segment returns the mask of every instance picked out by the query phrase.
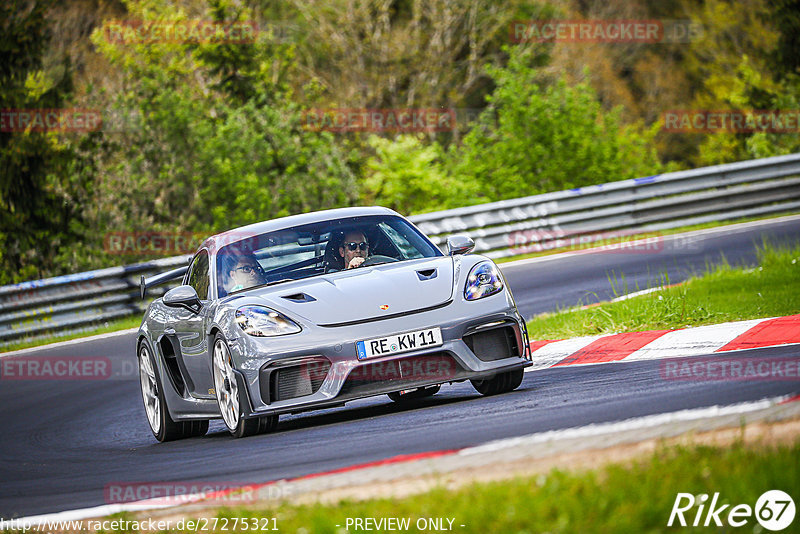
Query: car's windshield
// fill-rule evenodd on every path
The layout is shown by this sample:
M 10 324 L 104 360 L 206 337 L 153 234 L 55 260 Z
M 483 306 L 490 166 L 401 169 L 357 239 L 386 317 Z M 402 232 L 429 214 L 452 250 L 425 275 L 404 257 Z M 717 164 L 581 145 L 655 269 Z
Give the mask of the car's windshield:
M 362 265 L 366 266 L 443 255 L 438 249 L 402 218 L 395 216 L 363 216 L 323 222 L 289 228 L 242 239 L 221 248 L 217 254 L 218 291 L 220 297 L 254 287 L 309 277 Z M 359 256 L 360 260 L 352 261 L 352 256 Z

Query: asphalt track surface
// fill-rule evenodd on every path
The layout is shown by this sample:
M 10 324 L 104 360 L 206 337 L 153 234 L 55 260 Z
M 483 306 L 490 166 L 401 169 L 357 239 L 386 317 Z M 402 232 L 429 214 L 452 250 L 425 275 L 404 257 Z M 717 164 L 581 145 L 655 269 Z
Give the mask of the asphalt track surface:
M 7 519 L 107 504 L 104 489 L 109 485 L 136 482 L 216 482 L 248 484 L 301 476 L 406 454 L 461 448 L 503 438 L 693 408 L 735 403 L 800 392 L 798 381 L 701 382 L 663 379 L 663 361 L 640 361 L 576 367 L 559 367 L 528 373 L 518 391 L 494 397 L 480 397 L 467 382 L 443 387 L 439 395 L 402 407 L 383 396 L 349 403 L 346 407 L 282 417 L 276 433 L 238 440 L 232 439 L 220 421 L 213 421 L 207 436 L 159 445 L 150 433 L 143 410 L 137 375 L 118 380 L 74 381 L 0 381 L 0 506 L 0 518 Z M 614 294 L 609 280 L 624 273 L 629 291 L 654 285 L 666 271 L 672 284 L 705 269 L 707 263 L 718 262 L 723 254 L 730 263 L 751 265 L 756 261 L 755 246 L 766 239 L 774 243 L 800 243 L 800 219 L 733 232 L 715 232 L 682 247 L 665 244 L 645 250 L 585 254 L 505 266 L 503 270 L 524 315 L 605 299 Z M 111 357 L 115 364 L 135 365 L 133 334 L 39 350 L 37 356 Z M 800 357 L 800 350 L 795 346 L 737 352 L 740 357 Z

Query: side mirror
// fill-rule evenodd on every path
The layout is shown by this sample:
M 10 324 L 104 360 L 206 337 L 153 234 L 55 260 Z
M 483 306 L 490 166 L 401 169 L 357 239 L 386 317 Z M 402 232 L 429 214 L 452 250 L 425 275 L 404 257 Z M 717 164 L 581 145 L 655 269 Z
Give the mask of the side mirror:
M 450 256 L 467 254 L 474 249 L 475 245 L 474 241 L 470 237 L 463 235 L 455 235 L 447 237 L 447 251 Z
M 163 302 L 166 306 L 173 307 L 183 307 L 195 313 L 198 313 L 202 307 L 202 303 L 199 298 L 194 288 L 188 285 L 182 285 L 168 291 L 163 298 Z

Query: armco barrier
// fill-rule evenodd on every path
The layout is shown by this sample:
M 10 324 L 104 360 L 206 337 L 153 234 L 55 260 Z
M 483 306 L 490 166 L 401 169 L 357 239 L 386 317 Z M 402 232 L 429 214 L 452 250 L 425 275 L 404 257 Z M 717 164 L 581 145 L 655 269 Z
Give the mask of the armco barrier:
M 413 216 L 409 218 L 442 248 L 448 235 L 465 232 L 476 240 L 475 251 L 496 258 L 545 249 L 557 248 L 565 242 L 591 243 L 617 231 L 657 231 L 686 225 L 800 210 L 800 153 L 628 180 Z M 145 304 L 139 299 L 138 282 L 140 274 L 148 275 L 186 264 L 188 255 L 133 265 L 106 269 L 0 287 L 0 347 L 25 338 L 53 336 L 83 328 L 87 325 L 141 312 Z M 162 294 L 165 288 L 155 288 L 148 293 L 154 297 Z
M 438 245 L 443 246 L 447 236 L 456 233 L 466 233 L 476 241 L 475 251 L 497 258 L 554 247 L 554 243 L 565 238 L 582 238 L 582 242 L 606 238 L 610 232 L 634 229 L 638 231 L 657 231 L 687 225 L 798 210 L 800 206 L 800 153 L 634 179 L 419 215 L 411 217 L 412 221 Z
M 139 297 L 139 276 L 158 273 L 172 267 L 185 265 L 191 256 L 185 255 L 132 265 L 115 267 L 4 286 L 0 286 L 0 347 L 22 339 L 34 339 L 76 332 L 90 325 L 143 312 L 145 305 Z M 162 287 L 151 290 L 149 295 L 160 296 L 166 290 Z

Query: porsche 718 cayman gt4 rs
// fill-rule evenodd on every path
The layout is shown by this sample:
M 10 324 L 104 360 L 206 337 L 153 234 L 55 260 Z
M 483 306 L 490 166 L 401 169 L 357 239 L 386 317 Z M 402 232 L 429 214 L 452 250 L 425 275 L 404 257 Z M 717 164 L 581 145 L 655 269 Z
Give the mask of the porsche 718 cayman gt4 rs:
M 250 225 L 207 238 L 186 267 L 141 280 L 142 297 L 149 287 L 182 277 L 182 284 L 154 300 L 147 309 L 137 336 L 137 351 L 144 408 L 153 433 L 160 442 L 205 434 L 209 419 L 221 417 L 231 434 L 240 437 L 268 431 L 276 427 L 279 415 L 340 405 L 350 400 L 384 394 L 399 402 L 434 394 L 445 384 L 469 380 L 478 392 L 487 396 L 518 388 L 530 359 L 526 329 L 504 277 L 491 259 L 471 253 L 473 240 L 461 235 L 448 238 L 446 255 L 406 219 L 389 209 L 375 207 L 339 209 L 293 216 Z

